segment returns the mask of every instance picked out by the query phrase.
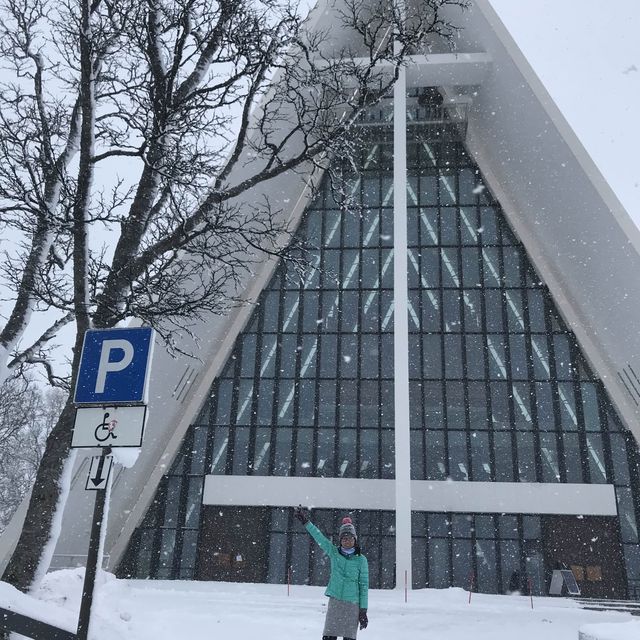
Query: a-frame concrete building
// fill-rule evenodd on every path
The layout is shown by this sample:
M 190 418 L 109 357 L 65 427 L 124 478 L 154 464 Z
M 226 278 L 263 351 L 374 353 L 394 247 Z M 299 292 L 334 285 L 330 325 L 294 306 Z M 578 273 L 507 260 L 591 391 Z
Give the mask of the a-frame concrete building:
M 318 524 L 331 531 L 341 513 L 351 512 L 371 564 L 372 587 L 403 586 L 405 576 L 414 587 L 468 586 L 471 574 L 479 591 L 500 593 L 532 585 L 534 593 L 547 593 L 551 568 L 571 566 L 585 596 L 636 597 L 640 594 L 640 476 L 638 451 L 640 392 L 640 332 L 633 330 L 640 304 L 640 253 L 640 234 L 487 0 L 474 0 L 470 9 L 451 18 L 463 28 L 455 53 L 438 43 L 412 58 L 389 101 L 360 126 L 367 143 L 353 186 L 358 211 L 341 211 L 327 186 L 312 200 L 305 180 L 286 178 L 266 187 L 287 205 L 291 221 L 312 246 L 316 267 L 300 280 L 274 261 L 264 261 L 243 292 L 259 303 L 200 323 L 196 348 L 202 360 L 170 358 L 158 344 L 151 383 L 149 420 L 142 452 L 135 466 L 117 473 L 113 485 L 105 549 L 111 569 L 120 576 L 277 582 L 324 582 L 328 570 L 290 514 L 292 504 L 312 504 Z M 87 544 L 91 498 L 83 491 L 87 463 L 78 466 L 54 565 L 83 564 Z M 315 17 L 320 25 L 332 23 L 330 5 Z

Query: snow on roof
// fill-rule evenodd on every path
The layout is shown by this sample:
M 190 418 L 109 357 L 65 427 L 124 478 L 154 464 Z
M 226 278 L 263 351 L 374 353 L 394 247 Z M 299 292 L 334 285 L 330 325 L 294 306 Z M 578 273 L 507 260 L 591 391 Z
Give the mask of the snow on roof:
M 640 30 L 640 4 L 635 0 L 620 0 L 604 6 L 600 0 L 530 0 L 526 2 L 510 0 L 489 0 L 517 44 L 595 163 L 637 226 L 640 227 L 640 172 L 637 159 L 640 148 L 640 46 L 637 41 Z

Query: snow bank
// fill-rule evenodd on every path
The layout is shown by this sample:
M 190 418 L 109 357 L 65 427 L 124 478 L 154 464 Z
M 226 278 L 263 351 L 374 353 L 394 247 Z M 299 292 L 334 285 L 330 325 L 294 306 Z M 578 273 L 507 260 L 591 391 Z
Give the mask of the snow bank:
M 631 621 L 619 623 L 593 624 L 585 625 L 580 629 L 579 640 L 638 640 L 640 637 L 640 620 L 631 620 Z
M 321 637 L 326 602 L 323 588 L 293 585 L 288 597 L 286 585 L 277 585 L 176 581 L 120 580 L 105 572 L 99 572 L 95 596 L 90 640 L 174 640 L 178 638 L 201 640 L 232 637 L 236 640 L 295 640 Z M 453 588 L 442 590 L 427 589 L 409 592 L 409 603 L 404 603 L 404 591 L 371 590 L 369 612 L 370 626 L 358 635 L 359 640 L 413 640 L 427 638 L 444 640 L 578 640 L 579 631 L 611 629 L 619 635 L 596 635 L 597 640 L 625 640 L 638 637 L 638 621 L 631 622 L 630 614 L 583 610 L 573 601 L 560 598 L 535 598 L 533 611 L 528 597 L 473 594 L 470 605 L 467 591 Z M 7 585 L 0 583 L 0 604 L 68 630 L 75 629 L 80 603 L 84 569 L 73 569 L 48 573 L 34 597 L 24 595 Z

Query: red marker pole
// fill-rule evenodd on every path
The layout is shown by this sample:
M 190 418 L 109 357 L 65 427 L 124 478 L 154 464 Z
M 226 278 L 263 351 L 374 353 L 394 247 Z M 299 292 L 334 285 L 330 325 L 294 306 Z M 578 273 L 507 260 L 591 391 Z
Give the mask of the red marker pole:
M 471 598 L 474 581 L 474 576 L 473 571 L 470 575 L 469 593 L 468 604 L 472 603 L 471 602 Z
M 529 592 L 530 596 L 531 608 L 532 610 L 534 607 L 533 603 L 532 590 L 532 581 L 530 577 L 528 579 Z
M 404 581 L 405 585 L 405 603 L 407 603 L 408 599 L 408 572 L 406 569 L 405 571 Z
M 291 567 L 289 567 L 287 573 L 287 596 L 290 596 L 291 576 Z

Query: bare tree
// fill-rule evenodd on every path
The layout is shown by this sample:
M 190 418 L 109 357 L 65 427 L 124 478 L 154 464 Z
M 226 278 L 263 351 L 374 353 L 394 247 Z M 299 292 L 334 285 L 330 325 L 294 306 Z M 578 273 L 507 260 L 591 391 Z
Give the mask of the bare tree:
M 91 327 L 112 327 L 134 316 L 156 329 L 171 348 L 175 330 L 185 331 L 205 313 L 223 313 L 254 262 L 268 254 L 287 257 L 291 236 L 277 205 L 267 200 L 243 204 L 243 194 L 284 174 L 324 166 L 332 153 L 348 157 L 359 145 L 350 133 L 363 112 L 388 95 L 407 55 L 420 50 L 431 33 L 451 40 L 456 29 L 442 15 L 444 5 L 464 6 L 467 0 L 424 0 L 410 16 L 395 0 L 339 0 L 333 7 L 340 27 L 352 34 L 347 45 L 334 40 L 333 35 L 308 28 L 295 3 L 284 0 L 46 0 L 4 0 L 0 6 L 2 65 L 15 76 L 0 89 L 0 223 L 22 234 L 24 245 L 17 255 L 5 256 L 4 276 L 14 288 L 13 310 L 0 335 L 0 360 L 9 371 L 42 364 L 53 384 L 62 384 L 46 354 L 47 343 L 61 326 L 73 320 L 77 334 L 68 386 L 73 386 L 84 332 Z M 25 591 L 33 583 L 61 493 L 60 480 L 68 460 L 74 408 L 68 399 L 47 441 L 20 542 L 3 578 Z M 54 325 L 30 346 L 18 348 L 33 309 L 54 310 Z M 101 247 L 93 230 L 103 228 L 111 234 L 109 244 Z M 130 168 L 121 180 L 114 169 L 126 161 Z
M 44 449 L 46 438 L 56 422 L 66 398 L 65 393 L 59 389 L 44 390 L 30 381 L 7 380 L 0 387 L 0 534 L 4 529 L 33 484 Z

